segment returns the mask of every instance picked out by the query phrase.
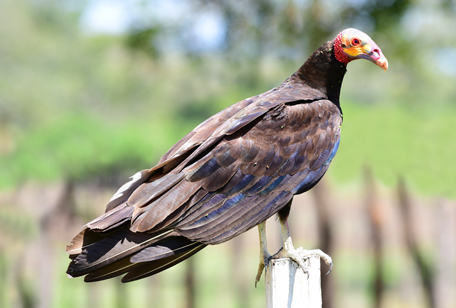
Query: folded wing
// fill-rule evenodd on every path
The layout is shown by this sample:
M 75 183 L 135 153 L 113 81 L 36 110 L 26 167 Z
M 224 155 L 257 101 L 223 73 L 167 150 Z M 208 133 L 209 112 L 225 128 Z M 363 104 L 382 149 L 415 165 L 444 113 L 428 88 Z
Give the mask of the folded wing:
M 260 96 L 245 100 L 208 119 L 171 148 L 162 158 L 156 167 L 138 173 L 114 195 L 107 207 L 106 213 L 86 225 L 67 250 L 72 260 L 67 273 L 74 277 L 88 274 L 85 281 L 96 281 L 127 273 L 122 281 L 131 281 L 152 275 L 182 261 L 203 248 L 208 244 L 216 244 L 226 241 L 255 226 L 277 212 L 296 194 L 310 189 L 323 176 L 338 146 L 341 120 L 339 109 L 329 101 L 319 100 L 312 94 L 312 100 L 302 101 L 303 96 L 299 89 L 288 95 L 275 95 L 276 88 Z

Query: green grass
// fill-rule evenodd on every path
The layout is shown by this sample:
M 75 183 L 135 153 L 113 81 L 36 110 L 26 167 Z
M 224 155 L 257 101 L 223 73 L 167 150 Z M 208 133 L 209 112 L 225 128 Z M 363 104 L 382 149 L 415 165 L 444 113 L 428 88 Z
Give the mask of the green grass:
M 452 197 L 456 196 L 455 186 L 456 182 L 456 165 L 451 162 L 456 152 L 456 135 L 453 131 L 453 122 L 456 117 L 456 108 L 448 108 L 432 112 L 426 111 L 414 111 L 401 105 L 391 106 L 374 105 L 370 106 L 355 104 L 343 104 L 344 120 L 342 130 L 341 145 L 332 166 L 332 173 L 337 180 L 344 181 L 350 181 L 362 174 L 362 169 L 366 164 L 373 168 L 375 176 L 383 182 L 389 185 L 394 185 L 400 175 L 418 191 L 429 194 L 437 194 Z

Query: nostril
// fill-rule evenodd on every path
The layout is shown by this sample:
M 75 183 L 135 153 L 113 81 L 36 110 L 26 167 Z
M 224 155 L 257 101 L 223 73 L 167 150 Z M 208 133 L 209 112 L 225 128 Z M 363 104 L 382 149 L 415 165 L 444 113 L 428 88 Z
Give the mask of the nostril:
M 376 60 L 379 58 L 380 58 L 380 54 L 381 54 L 379 49 L 375 49 L 372 51 L 373 55 L 372 57 Z

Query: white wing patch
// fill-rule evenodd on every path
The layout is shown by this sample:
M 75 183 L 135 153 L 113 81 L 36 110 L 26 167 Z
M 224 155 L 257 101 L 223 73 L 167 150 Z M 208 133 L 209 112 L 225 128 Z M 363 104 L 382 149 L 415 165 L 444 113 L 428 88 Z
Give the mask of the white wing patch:
M 127 190 L 136 182 L 141 179 L 141 172 L 138 172 L 132 176 L 132 180 L 128 182 L 119 188 L 119 189 L 113 196 L 110 200 L 109 202 L 110 202 L 122 196 L 123 196 L 123 192 Z

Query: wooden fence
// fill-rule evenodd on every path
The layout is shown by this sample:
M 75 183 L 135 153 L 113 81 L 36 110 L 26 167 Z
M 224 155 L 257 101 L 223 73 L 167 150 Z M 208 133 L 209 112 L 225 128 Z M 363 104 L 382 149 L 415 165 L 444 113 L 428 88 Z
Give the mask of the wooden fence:
M 206 248 L 189 261 L 147 280 L 123 285 L 116 280 L 86 285 L 81 279 L 67 279 L 64 273 L 68 261 L 64 248 L 84 222 L 100 214 L 115 188 L 69 182 L 51 185 L 26 184 L 16 191 L 0 192 L 0 307 L 63 307 L 67 308 L 84 306 L 99 307 L 211 307 L 215 301 L 218 307 L 265 307 L 265 286 L 263 280 L 255 290 L 254 281 L 258 259 L 257 230 L 252 230 L 226 244 Z M 411 191 L 403 180 L 399 180 L 396 187 L 385 187 L 376 182 L 367 168 L 361 186 L 336 186 L 326 181 L 321 182 L 311 192 L 295 198 L 290 218 L 291 233 L 296 246 L 303 246 L 307 249 L 320 248 L 334 258 L 334 270 L 329 276 L 321 275 L 322 308 L 351 307 L 374 307 L 405 306 L 447 308 L 454 307 L 456 298 L 456 202 L 438 197 L 421 197 Z M 278 224 L 268 228 L 271 253 L 280 248 L 280 232 Z M 324 262 L 321 266 L 323 272 L 328 271 Z M 268 276 L 271 285 L 274 279 Z M 271 219 L 270 224 L 277 224 Z

